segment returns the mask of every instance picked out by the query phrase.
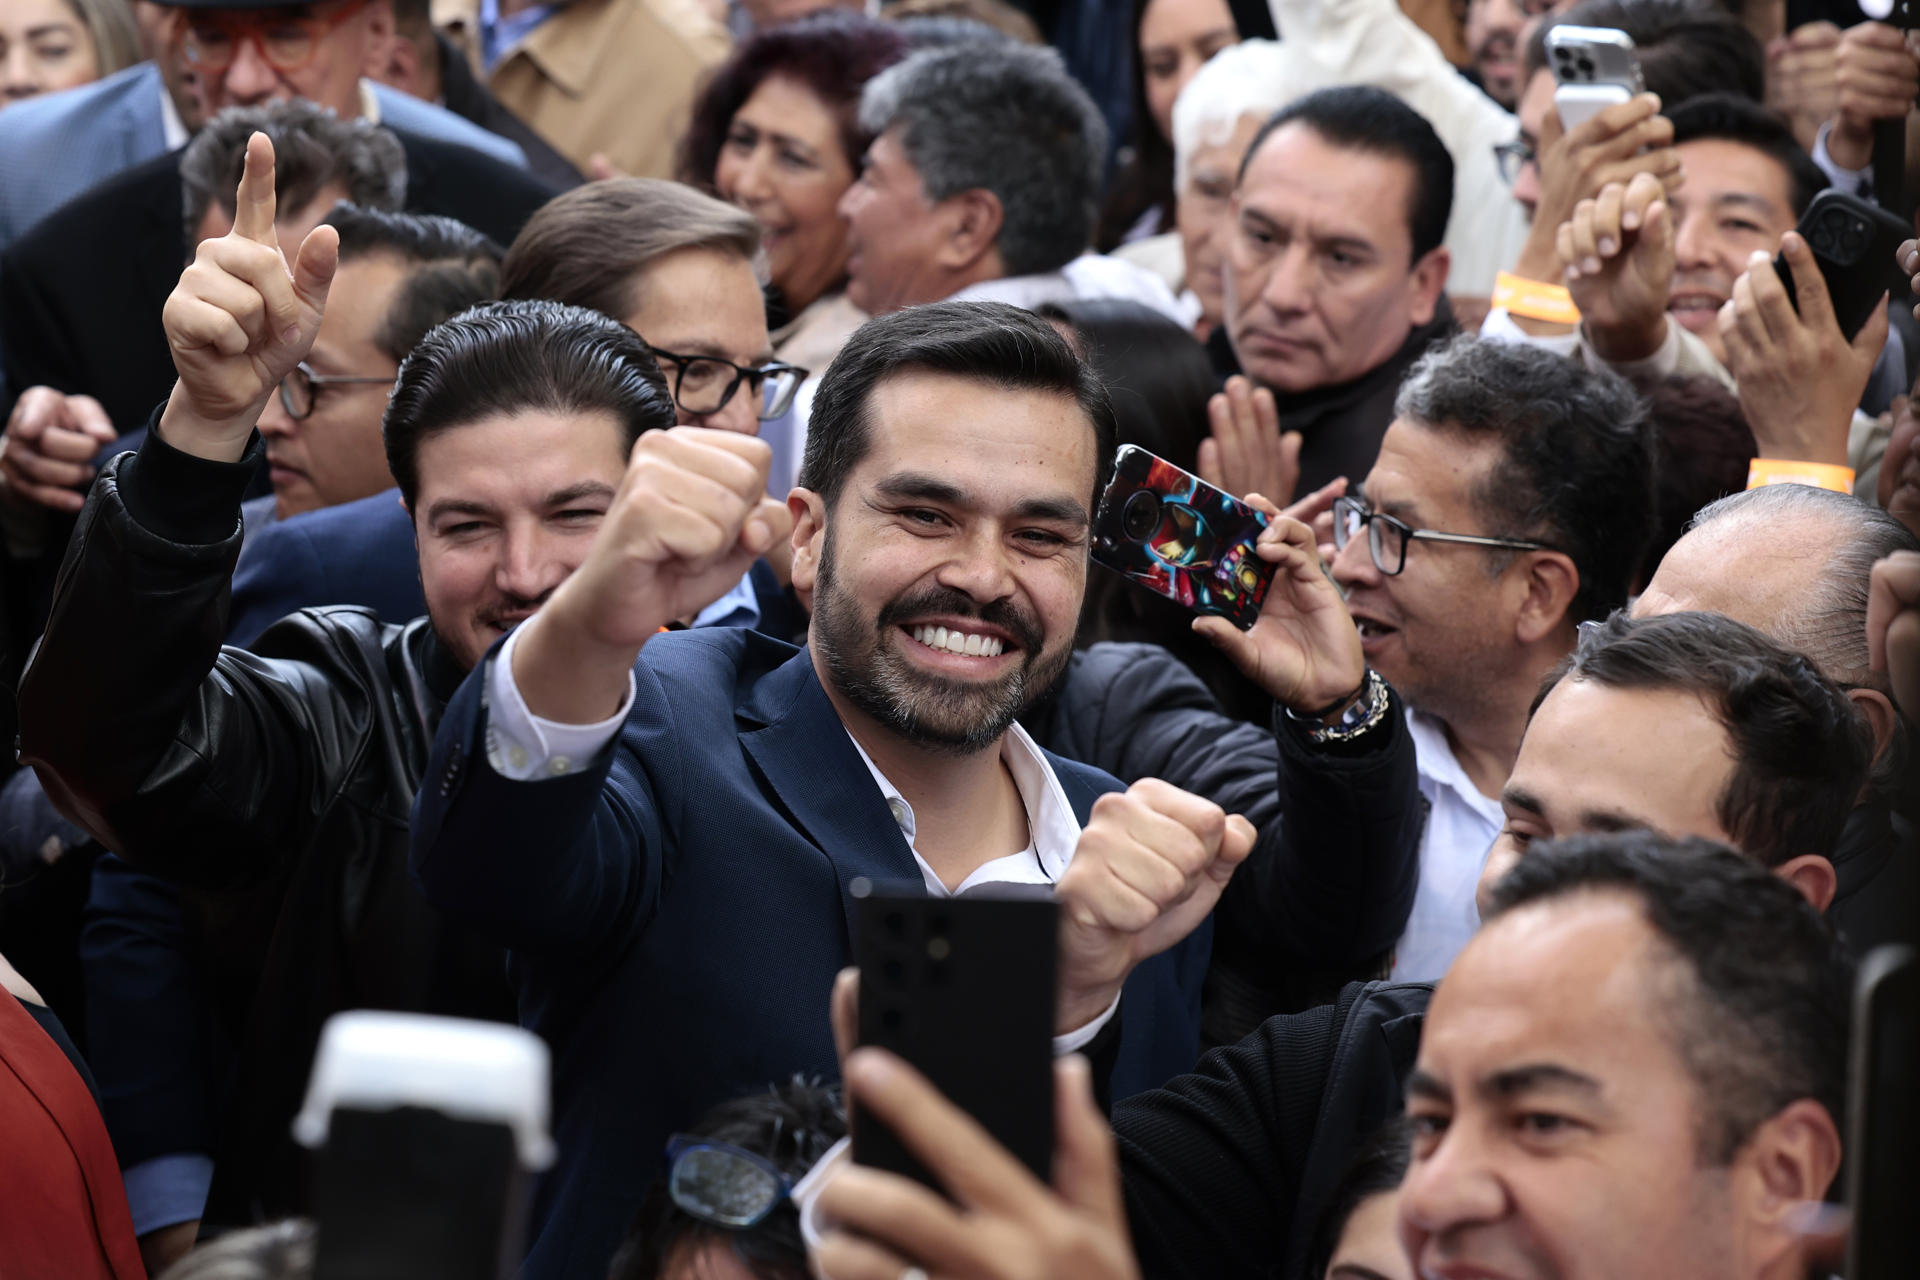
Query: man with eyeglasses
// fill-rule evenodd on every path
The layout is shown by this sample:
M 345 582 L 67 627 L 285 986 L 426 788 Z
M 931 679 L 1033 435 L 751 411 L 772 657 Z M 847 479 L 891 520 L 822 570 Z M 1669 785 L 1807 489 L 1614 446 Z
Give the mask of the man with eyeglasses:
M 1459 338 L 1424 357 L 1400 388 L 1393 420 L 1359 494 L 1340 499 L 1334 513 L 1334 579 L 1345 589 L 1367 661 L 1407 698 L 1422 790 L 1430 805 L 1414 908 L 1396 954 L 1395 979 L 1419 982 L 1438 978 L 1478 923 L 1472 896 L 1487 851 L 1501 827 L 1499 797 L 1526 728 L 1528 708 L 1541 679 L 1572 650 L 1579 621 L 1602 618 L 1626 601 L 1653 523 L 1652 453 L 1646 413 L 1626 381 L 1533 348 Z

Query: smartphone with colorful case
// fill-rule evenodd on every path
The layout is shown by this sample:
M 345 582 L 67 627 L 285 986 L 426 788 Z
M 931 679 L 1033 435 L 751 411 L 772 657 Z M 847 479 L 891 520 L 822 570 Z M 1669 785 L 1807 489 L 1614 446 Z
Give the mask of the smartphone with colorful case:
M 1197 613 L 1223 616 L 1245 631 L 1258 619 L 1274 568 L 1257 554 L 1256 544 L 1269 519 L 1262 513 L 1161 458 L 1132 445 L 1120 448 L 1113 476 L 1094 519 L 1092 560 Z

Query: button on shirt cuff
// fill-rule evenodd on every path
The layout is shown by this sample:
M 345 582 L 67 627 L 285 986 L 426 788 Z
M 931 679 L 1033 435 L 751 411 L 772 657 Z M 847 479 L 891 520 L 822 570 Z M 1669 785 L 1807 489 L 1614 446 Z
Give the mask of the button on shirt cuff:
M 543 719 L 530 712 L 512 677 L 512 656 L 520 631 L 513 632 L 495 657 L 487 677 L 488 723 L 486 733 L 487 759 L 497 774 L 513 780 L 528 781 L 568 775 L 586 766 L 617 735 L 635 699 L 635 685 L 631 672 L 621 706 L 611 717 L 593 724 L 575 725 Z

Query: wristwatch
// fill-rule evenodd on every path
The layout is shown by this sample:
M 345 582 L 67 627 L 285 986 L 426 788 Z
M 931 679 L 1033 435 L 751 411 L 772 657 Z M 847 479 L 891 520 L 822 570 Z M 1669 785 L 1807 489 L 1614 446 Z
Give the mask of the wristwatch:
M 1307 740 L 1317 745 L 1347 744 L 1367 733 L 1382 721 L 1390 704 L 1389 688 L 1382 677 L 1369 666 L 1357 696 L 1338 720 L 1330 725 L 1324 723 L 1324 715 L 1304 715 L 1285 708 L 1287 718 L 1303 726 Z

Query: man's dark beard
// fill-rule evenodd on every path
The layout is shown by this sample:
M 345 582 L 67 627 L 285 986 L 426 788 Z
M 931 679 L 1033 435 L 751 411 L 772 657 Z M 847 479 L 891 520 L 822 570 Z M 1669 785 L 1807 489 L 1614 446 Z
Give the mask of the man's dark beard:
M 981 607 L 963 592 L 936 587 L 888 602 L 870 629 L 852 600 L 839 591 L 834 576 L 834 547 L 831 531 L 827 532 L 814 597 L 812 644 L 822 652 L 833 687 L 864 713 L 913 744 L 955 756 L 970 756 L 995 745 L 1028 703 L 1057 683 L 1071 656 L 1070 646 L 1041 666 L 1046 632 L 1036 619 L 1001 600 Z M 989 684 L 957 681 L 911 668 L 886 644 L 885 635 L 911 619 L 937 614 L 976 619 L 1002 629 L 1014 637 L 1022 652 L 1021 666 Z

